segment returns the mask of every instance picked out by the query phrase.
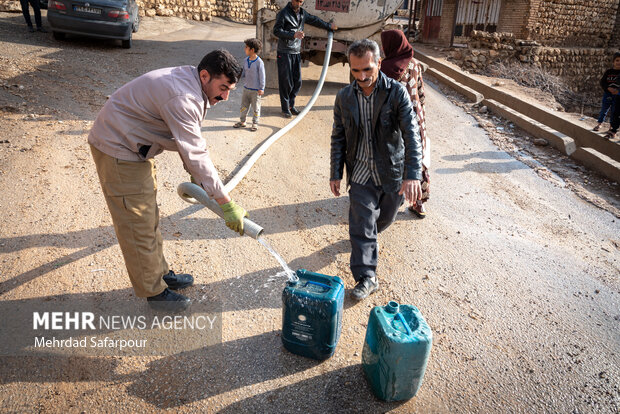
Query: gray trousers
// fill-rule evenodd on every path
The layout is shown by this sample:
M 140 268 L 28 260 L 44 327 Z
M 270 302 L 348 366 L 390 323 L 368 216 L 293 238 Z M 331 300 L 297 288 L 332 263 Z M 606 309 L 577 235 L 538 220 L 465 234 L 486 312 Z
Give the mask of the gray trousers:
M 367 183 L 363 185 L 352 182 L 349 192 L 350 203 L 349 218 L 349 230 L 351 246 L 350 268 L 355 281 L 358 282 L 365 277 L 375 277 L 378 260 L 378 254 L 377 235 L 391 225 L 395 219 L 399 208 L 403 203 L 405 197 L 397 192 L 389 193 L 384 192 L 381 187 L 375 186 L 370 178 Z
M 247 114 L 251 109 L 252 113 L 252 122 L 257 125 L 260 117 L 261 103 L 261 98 L 258 94 L 258 91 L 248 89 L 244 88 L 242 98 L 240 113 L 240 121 L 245 123 Z

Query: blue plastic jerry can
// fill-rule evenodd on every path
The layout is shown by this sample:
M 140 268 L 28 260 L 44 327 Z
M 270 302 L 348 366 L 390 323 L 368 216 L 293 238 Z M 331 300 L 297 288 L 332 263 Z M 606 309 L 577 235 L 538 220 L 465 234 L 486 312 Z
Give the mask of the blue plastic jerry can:
M 416 395 L 422 383 L 432 344 L 432 331 L 417 308 L 410 305 L 401 305 L 391 300 L 386 306 L 375 307 L 370 314 L 362 356 L 363 368 L 367 379 L 375 395 L 379 398 L 386 401 L 397 401 L 410 399 Z
M 283 303 L 283 323 L 281 336 L 284 347 L 292 353 L 315 359 L 321 360 L 329 358 L 334 352 L 341 333 L 344 295 L 344 283 L 339 277 L 310 272 L 300 268 L 296 273 L 299 279 L 298 281 L 289 281 L 283 291 L 282 297 Z

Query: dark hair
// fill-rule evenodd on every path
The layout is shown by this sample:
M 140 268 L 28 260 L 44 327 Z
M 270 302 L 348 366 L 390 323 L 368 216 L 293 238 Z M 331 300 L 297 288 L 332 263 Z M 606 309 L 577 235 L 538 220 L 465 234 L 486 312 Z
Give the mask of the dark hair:
M 620 52 L 615 52 L 617 53 L 614 53 L 612 61 L 613 61 L 618 58 L 620 58 Z
M 202 70 L 206 70 L 213 77 L 218 77 L 221 75 L 225 75 L 228 79 L 230 83 L 237 83 L 241 75 L 242 69 L 237 61 L 230 52 L 224 49 L 217 49 L 204 56 L 197 68 L 199 75 Z
M 259 52 L 262 48 L 262 43 L 259 39 L 255 38 L 252 38 L 244 40 L 245 45 L 251 49 L 253 49 L 256 54 L 260 53 Z
M 359 58 L 364 57 L 367 52 L 371 52 L 374 58 L 374 62 L 377 64 L 380 58 L 380 52 L 378 44 L 374 41 L 369 39 L 363 39 L 356 41 L 350 45 L 347 51 L 347 57 L 350 62 L 350 56 L 353 55 Z

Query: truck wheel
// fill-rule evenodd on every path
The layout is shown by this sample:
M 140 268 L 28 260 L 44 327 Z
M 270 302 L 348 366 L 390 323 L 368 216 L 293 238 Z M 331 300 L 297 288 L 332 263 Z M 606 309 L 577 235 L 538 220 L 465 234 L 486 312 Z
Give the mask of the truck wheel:
M 60 32 L 56 31 L 53 31 L 52 34 L 54 39 L 59 40 L 64 40 L 65 38 L 65 33 Z

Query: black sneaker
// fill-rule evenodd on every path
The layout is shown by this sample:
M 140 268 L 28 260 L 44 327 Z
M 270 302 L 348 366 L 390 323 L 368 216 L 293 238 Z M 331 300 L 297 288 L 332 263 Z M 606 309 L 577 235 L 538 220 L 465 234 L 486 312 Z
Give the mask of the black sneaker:
M 35 29 L 31 26 L 29 26 L 28 29 L 29 32 L 34 33 L 35 31 Z
M 39 32 L 43 33 L 47 33 L 47 30 L 45 28 L 41 27 L 37 27 L 36 31 L 37 30 Z
M 292 113 L 289 111 L 283 111 L 282 113 L 285 118 L 290 118 L 292 117 Z
M 158 295 L 146 298 L 148 303 L 151 308 L 159 311 L 174 312 L 179 312 L 188 308 L 191 304 L 191 300 L 185 296 L 174 292 L 166 288 L 163 292 Z
M 191 286 L 194 282 L 194 278 L 189 274 L 176 274 L 172 271 L 169 271 L 169 273 L 163 277 L 164 282 L 167 284 L 169 289 L 174 290 L 182 289 Z
M 291 107 L 290 110 L 291 113 L 296 116 L 300 114 L 300 111 L 295 107 Z
M 352 297 L 357 300 L 363 300 L 371 294 L 378 290 L 379 286 L 378 281 L 376 277 L 365 277 L 360 281 L 357 284 L 354 288 L 351 293 Z

